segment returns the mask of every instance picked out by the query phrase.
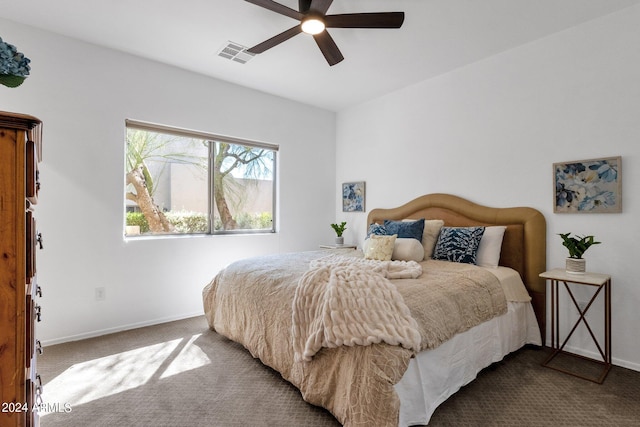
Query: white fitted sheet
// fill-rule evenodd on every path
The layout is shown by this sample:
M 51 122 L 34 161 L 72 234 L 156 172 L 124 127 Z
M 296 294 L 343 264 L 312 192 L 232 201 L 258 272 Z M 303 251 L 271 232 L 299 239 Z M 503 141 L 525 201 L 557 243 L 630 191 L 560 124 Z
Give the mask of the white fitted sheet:
M 401 402 L 399 422 L 400 427 L 415 425 L 426 425 L 438 406 L 462 387 L 472 381 L 481 370 L 493 363 L 501 360 L 508 354 L 527 344 L 541 345 L 541 336 L 533 309 L 529 302 L 509 302 L 507 313 L 483 323 L 455 336 L 435 349 L 421 352 L 411 360 L 405 375 L 395 387 Z

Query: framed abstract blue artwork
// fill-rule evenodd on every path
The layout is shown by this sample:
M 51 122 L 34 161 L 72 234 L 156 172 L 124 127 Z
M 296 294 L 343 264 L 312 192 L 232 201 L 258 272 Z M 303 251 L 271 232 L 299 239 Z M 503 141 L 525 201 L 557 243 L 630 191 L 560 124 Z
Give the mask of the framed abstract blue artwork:
M 342 203 L 344 212 L 365 212 L 365 182 L 342 183 Z
M 554 213 L 622 213 L 621 156 L 615 157 L 565 162 L 553 164 L 554 182 Z

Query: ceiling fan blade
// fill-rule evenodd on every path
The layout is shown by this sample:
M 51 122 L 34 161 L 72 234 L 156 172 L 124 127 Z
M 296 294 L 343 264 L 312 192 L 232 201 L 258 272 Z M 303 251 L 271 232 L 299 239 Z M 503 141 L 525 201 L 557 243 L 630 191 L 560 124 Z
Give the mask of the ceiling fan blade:
M 257 5 L 277 13 L 290 17 L 294 19 L 301 20 L 304 18 L 304 14 L 300 13 L 300 12 L 283 5 L 272 0 L 244 0 L 250 3 Z
M 309 9 L 310 12 L 313 12 L 318 13 L 322 15 L 325 15 L 327 11 L 333 2 L 333 0 L 312 0 Z
M 322 52 L 329 65 L 332 66 L 342 61 L 344 58 L 332 37 L 331 37 L 327 31 L 324 31 L 320 33 L 313 36 L 318 46 Z
M 335 28 L 400 28 L 404 21 L 404 12 L 383 12 L 379 13 L 365 13 L 345 14 L 327 15 L 324 20 L 326 27 Z
M 247 50 L 250 53 L 259 54 L 285 41 L 302 32 L 301 26 L 298 25 L 277 35 Z

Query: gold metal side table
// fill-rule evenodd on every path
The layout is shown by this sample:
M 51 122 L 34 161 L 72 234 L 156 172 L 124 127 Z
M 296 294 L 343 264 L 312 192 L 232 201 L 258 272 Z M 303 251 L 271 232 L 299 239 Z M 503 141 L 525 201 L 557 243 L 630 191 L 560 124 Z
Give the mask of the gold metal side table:
M 543 366 L 581 378 L 601 384 L 611 368 L 611 279 L 610 275 L 595 273 L 571 274 L 562 269 L 554 269 L 540 274 L 539 276 L 550 281 L 551 285 L 551 293 L 550 297 L 551 307 L 551 347 L 553 351 L 547 359 L 543 362 Z M 583 322 L 589 332 L 603 360 L 591 358 L 566 351 L 564 347 L 581 322 Z M 559 293 L 560 283 L 563 283 L 568 295 L 578 311 L 579 317 L 562 343 L 560 345 L 559 320 Z M 602 368 L 600 375 L 595 378 L 590 377 L 558 367 L 551 366 L 550 362 L 561 353 L 600 364 Z M 586 314 L 600 293 L 604 293 L 604 347 L 601 346 L 585 317 Z M 582 310 L 568 283 L 596 287 L 595 292 L 585 307 Z

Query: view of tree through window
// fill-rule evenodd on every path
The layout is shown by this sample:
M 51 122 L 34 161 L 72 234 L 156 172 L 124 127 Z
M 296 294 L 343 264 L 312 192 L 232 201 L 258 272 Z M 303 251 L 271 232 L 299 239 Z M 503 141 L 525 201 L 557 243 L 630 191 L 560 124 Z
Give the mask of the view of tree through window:
M 198 234 L 265 232 L 274 231 L 276 146 L 232 139 L 172 128 L 127 121 L 126 150 L 125 235 Z

